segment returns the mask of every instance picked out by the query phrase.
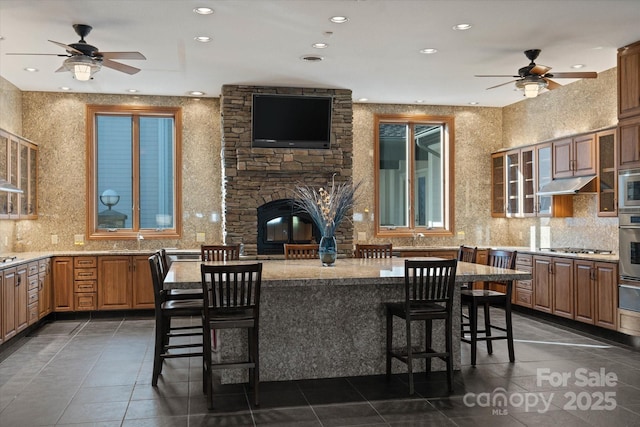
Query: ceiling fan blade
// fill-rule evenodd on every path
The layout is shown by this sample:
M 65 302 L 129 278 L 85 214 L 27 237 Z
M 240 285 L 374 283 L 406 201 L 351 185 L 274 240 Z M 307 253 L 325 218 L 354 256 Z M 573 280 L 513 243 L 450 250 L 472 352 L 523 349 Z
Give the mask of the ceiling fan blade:
M 35 53 L 6 53 L 6 55 L 34 55 L 49 56 L 68 57 L 71 55 L 63 54 L 55 54 Z
M 548 78 L 543 78 L 547 83 L 547 89 L 550 90 L 556 89 L 562 87 L 562 85 Z
M 140 60 L 146 60 L 145 56 L 139 52 L 97 52 L 96 55 L 100 56 L 105 59 L 119 59 Z
M 62 66 L 58 68 L 55 72 L 57 73 L 58 72 L 64 72 L 69 70 L 63 65 Z
M 521 79 L 515 79 L 517 80 L 513 80 L 503 83 L 490 87 L 489 87 L 485 90 L 488 90 L 502 86 L 515 82 Z
M 516 78 L 521 76 L 507 75 L 475 75 L 475 77 L 511 77 Z
M 543 75 L 547 73 L 552 68 L 542 65 L 535 65 L 534 67 L 529 70 L 530 74 Z
M 584 78 L 597 78 L 597 72 L 561 72 L 559 73 L 552 73 L 552 77 L 557 78 L 577 78 L 575 79 Z
M 63 48 L 69 52 L 77 54 L 84 55 L 84 53 L 83 52 L 72 47 L 66 44 L 58 42 L 51 40 L 47 40 Z
M 132 75 L 138 73 L 141 69 L 134 67 L 107 59 L 103 59 L 101 62 L 103 66 Z

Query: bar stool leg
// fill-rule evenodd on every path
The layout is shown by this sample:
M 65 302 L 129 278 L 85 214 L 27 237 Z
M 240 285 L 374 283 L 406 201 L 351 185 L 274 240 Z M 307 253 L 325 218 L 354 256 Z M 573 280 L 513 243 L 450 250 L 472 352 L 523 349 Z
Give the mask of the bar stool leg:
M 407 357 L 407 361 L 409 381 L 409 394 L 412 395 L 414 394 L 413 367 L 412 343 L 411 336 L 411 322 L 406 318 L 406 325 Z
M 505 308 L 507 336 L 508 351 L 509 355 L 509 359 L 511 363 L 515 362 L 515 356 L 513 336 L 512 323 L 511 308 L 509 300 Z
M 487 336 L 486 342 L 487 350 L 488 354 L 492 354 L 493 352 L 492 340 L 490 339 L 492 332 L 491 332 L 490 309 L 490 305 L 487 301 L 484 305 L 484 312 L 485 334 L 486 338 Z
M 469 314 L 471 338 L 471 344 L 470 342 L 471 350 L 471 365 L 475 367 L 476 365 L 477 347 L 477 304 L 474 299 L 469 305 Z
M 391 353 L 393 338 L 393 316 L 389 313 L 387 313 L 386 320 L 386 378 L 389 382 L 391 378 Z
M 453 392 L 453 365 L 452 334 L 452 322 L 450 318 L 447 318 L 445 322 L 446 334 L 446 352 L 448 353 L 446 361 L 447 369 L 447 380 L 449 392 Z
M 432 348 L 432 320 L 426 318 L 425 323 L 425 350 L 428 351 Z M 426 377 L 431 371 L 432 363 L 431 365 L 432 358 L 428 357 L 425 361 L 425 371 Z

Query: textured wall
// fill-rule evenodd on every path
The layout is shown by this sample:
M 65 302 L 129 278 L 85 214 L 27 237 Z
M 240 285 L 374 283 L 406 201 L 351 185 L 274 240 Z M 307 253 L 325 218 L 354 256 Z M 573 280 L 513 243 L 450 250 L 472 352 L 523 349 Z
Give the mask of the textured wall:
M 212 213 L 219 213 L 221 204 L 220 137 L 220 113 L 217 99 L 204 99 L 199 101 L 191 98 L 80 94 L 70 94 L 35 92 L 25 92 L 23 100 L 23 135 L 39 144 L 40 169 L 39 174 L 39 219 L 35 221 L 18 221 L 16 235 L 17 247 L 30 250 L 59 249 L 74 249 L 74 234 L 86 234 L 85 221 L 86 191 L 85 186 L 85 123 L 85 105 L 90 104 L 132 104 L 182 107 L 183 120 L 183 238 L 179 240 L 146 240 L 142 242 L 142 248 L 174 247 L 191 248 L 199 246 L 196 242 L 196 232 L 205 232 L 208 243 L 220 242 L 222 234 L 220 222 L 212 221 Z M 137 248 L 137 241 L 88 241 L 85 246 L 86 250 L 94 249 Z M 51 234 L 59 235 L 59 245 L 51 246 Z
M 531 99 L 508 106 L 503 109 L 503 147 L 516 147 L 617 125 L 617 75 L 616 68 L 600 73 L 596 79 L 583 79 L 552 91 L 545 92 L 535 99 Z M 618 218 L 597 217 L 597 196 L 593 194 L 574 196 L 574 212 L 571 218 L 528 218 L 492 221 L 504 223 L 508 228 L 508 239 L 492 242 L 496 244 L 517 245 L 529 245 L 529 234 L 532 226 L 537 227 L 536 239 L 539 240 L 541 226 L 550 228 L 552 246 L 567 246 L 597 248 L 618 251 Z

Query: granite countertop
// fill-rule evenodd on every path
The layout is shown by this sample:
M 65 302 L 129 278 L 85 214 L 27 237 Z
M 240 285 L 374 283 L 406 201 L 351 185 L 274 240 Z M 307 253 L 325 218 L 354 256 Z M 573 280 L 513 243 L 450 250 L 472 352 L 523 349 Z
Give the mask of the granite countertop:
M 43 251 L 21 252 L 10 252 L 0 255 L 0 264 L 0 268 L 15 266 L 21 264 L 55 256 L 93 256 L 116 255 L 147 255 L 153 253 L 155 249 L 141 249 L 85 250 L 81 249 L 79 250 Z M 554 252 L 547 250 L 532 250 L 528 247 L 485 246 L 479 245 L 477 249 L 497 249 L 516 250 L 520 253 L 551 256 L 609 262 L 619 262 L 619 255 L 615 253 L 607 255 L 601 254 L 577 254 Z M 401 251 L 406 252 L 432 250 L 458 250 L 459 246 L 394 246 L 394 251 Z M 167 252 L 171 255 L 194 255 L 200 253 L 200 249 L 187 249 L 167 248 Z M 254 256 L 240 257 L 248 260 L 253 259 L 267 260 L 270 259 L 282 259 L 284 256 L 274 255 L 269 255 L 265 256 Z M 3 259 L 16 257 L 16 259 L 4 262 L 1 262 Z

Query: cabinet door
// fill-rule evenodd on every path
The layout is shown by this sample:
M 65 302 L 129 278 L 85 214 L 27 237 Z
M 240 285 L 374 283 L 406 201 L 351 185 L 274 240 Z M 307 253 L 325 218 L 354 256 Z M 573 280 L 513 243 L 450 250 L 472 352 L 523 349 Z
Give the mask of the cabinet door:
M 74 284 L 74 268 L 73 257 L 55 257 L 52 262 L 51 272 L 53 287 L 53 310 L 56 312 L 65 312 L 74 310 L 74 294 L 73 290 Z
M 533 279 L 534 301 L 533 308 L 544 312 L 551 313 L 552 309 L 552 293 L 551 258 L 543 256 L 534 256 L 533 261 L 534 265 L 533 270 Z
M 594 263 L 590 261 L 575 259 L 574 264 L 575 296 L 575 319 L 582 322 L 593 324 L 595 315 L 595 298 Z
M 532 216 L 536 214 L 536 193 L 535 172 L 536 168 L 535 159 L 535 148 L 521 149 L 521 165 L 522 187 L 522 212 L 523 216 Z
M 553 167 L 553 179 L 561 178 L 572 177 L 573 173 L 572 162 L 574 158 L 573 147 L 573 141 L 570 137 L 562 140 L 554 141 L 552 145 L 553 149 L 552 161 Z
M 618 278 L 617 265 L 613 263 L 599 262 L 594 263 L 595 273 L 595 279 L 596 283 L 595 292 L 596 309 L 595 314 L 595 325 L 615 330 L 617 326 L 618 287 Z
M 16 301 L 15 297 L 16 295 L 15 288 L 17 284 L 17 277 L 15 268 L 4 269 L 4 275 L 2 283 L 2 332 L 3 340 L 6 341 L 16 335 Z
M 505 156 L 506 166 L 506 201 L 507 205 L 506 216 L 511 217 L 519 216 L 521 212 L 520 199 L 521 195 L 520 150 L 507 152 Z
M 132 290 L 131 281 L 132 271 L 131 256 L 103 256 L 98 258 L 98 310 L 127 309 L 132 308 Z
M 154 294 L 150 268 L 148 258 L 148 256 L 135 256 L 133 259 L 134 272 L 133 273 L 133 308 L 154 308 Z
M 40 319 L 52 312 L 51 278 L 50 269 L 50 259 L 39 261 L 39 272 L 38 277 L 39 281 L 38 292 L 39 319 Z
M 598 170 L 597 193 L 598 191 L 598 216 L 617 216 L 617 202 L 616 198 L 617 192 L 616 148 L 616 131 L 613 129 L 606 131 L 600 132 L 596 135 Z
M 0 131 L 0 178 L 8 181 L 9 143 L 9 139 L 8 134 L 1 130 Z M 9 193 L 5 192 L 0 192 L 0 218 L 8 218 L 9 210 Z
M 552 265 L 553 283 L 552 287 L 553 295 L 553 314 L 559 316 L 574 319 L 574 291 L 573 268 L 573 260 L 562 258 L 553 258 Z
M 506 212 L 505 193 L 506 192 L 505 185 L 505 157 L 504 153 L 494 153 L 492 156 L 492 188 L 491 192 L 492 202 L 492 217 L 504 217 Z
M 580 176 L 595 175 L 597 172 L 596 155 L 595 134 L 589 134 L 573 138 L 574 151 L 573 176 Z
M 16 331 L 19 332 L 27 328 L 29 319 L 28 312 L 28 284 L 29 286 L 27 264 L 16 267 L 17 282 L 15 289 L 16 294 L 15 298 L 16 306 Z
M 627 169 L 640 167 L 640 116 L 626 120 L 621 120 L 618 125 L 618 169 Z
M 628 117 L 640 114 L 640 43 L 636 43 L 622 48 L 618 50 L 617 64 L 618 80 L 618 112 L 619 118 Z

